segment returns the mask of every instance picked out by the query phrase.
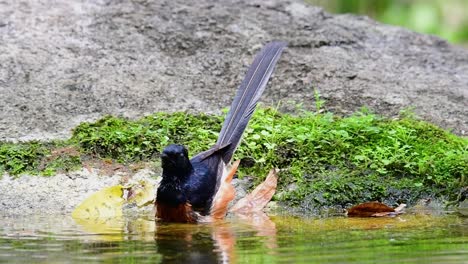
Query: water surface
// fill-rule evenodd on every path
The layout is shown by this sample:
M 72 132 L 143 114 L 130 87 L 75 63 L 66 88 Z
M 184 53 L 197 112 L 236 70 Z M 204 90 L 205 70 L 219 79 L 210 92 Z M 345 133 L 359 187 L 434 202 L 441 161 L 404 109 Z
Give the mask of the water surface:
M 0 263 L 189 263 L 288 263 L 464 263 L 468 263 L 468 219 L 452 215 L 435 216 L 406 214 L 393 218 L 308 218 L 277 216 L 269 218 L 263 215 L 251 217 L 231 217 L 224 222 L 194 225 L 188 224 L 165 224 L 155 223 L 154 219 L 142 217 L 112 219 L 76 220 L 66 216 L 56 216 L 4 218 L 0 221 Z

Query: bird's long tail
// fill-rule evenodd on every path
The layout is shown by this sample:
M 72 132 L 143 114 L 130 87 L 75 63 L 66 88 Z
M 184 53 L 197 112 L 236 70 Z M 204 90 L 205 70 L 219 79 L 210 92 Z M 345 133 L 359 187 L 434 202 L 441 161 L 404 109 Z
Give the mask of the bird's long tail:
M 271 42 L 264 47 L 255 58 L 239 88 L 228 113 L 218 138 L 217 144 L 220 146 L 229 145 L 228 149 L 224 153 L 223 160 L 226 164 L 230 161 L 241 139 L 243 133 L 255 109 L 259 99 L 264 90 L 276 64 L 283 50 L 287 44 L 283 42 Z

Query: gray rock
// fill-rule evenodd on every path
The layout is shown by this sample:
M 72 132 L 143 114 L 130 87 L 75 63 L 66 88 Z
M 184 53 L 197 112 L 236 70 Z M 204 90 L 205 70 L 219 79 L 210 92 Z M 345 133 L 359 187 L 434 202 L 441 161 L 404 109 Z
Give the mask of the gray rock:
M 464 201 L 460 203 L 457 209 L 457 212 L 461 215 L 465 217 L 468 217 L 468 200 L 464 200 Z
M 414 111 L 424 119 L 463 135 L 468 130 L 468 50 L 450 45 L 436 37 L 414 33 L 404 29 L 380 24 L 367 18 L 348 15 L 330 15 L 318 8 L 296 1 L 263 0 L 259 1 L 209 0 L 193 1 L 154 1 L 136 0 L 116 1 L 102 0 L 76 1 L 60 0 L 26 1 L 7 0 L 0 3 L 0 140 L 48 139 L 69 137 L 71 129 L 81 122 L 94 120 L 106 114 L 111 114 L 135 118 L 157 111 L 175 111 L 182 110 L 220 113 L 221 108 L 228 106 L 242 77 L 254 54 L 265 42 L 275 39 L 289 41 L 289 47 L 281 59 L 271 82 L 262 100 L 268 104 L 276 105 L 280 101 L 292 100 L 303 103 L 308 108 L 313 109 L 313 89 L 317 88 L 327 103 L 327 109 L 340 114 L 349 114 L 364 105 L 381 114 L 392 116 L 407 107 L 414 107 Z
M 13 178 L 6 174 L 2 175 L 0 179 L 0 192 L 2 195 L 2 201 L 0 204 L 0 218 L 6 216 L 57 213 L 71 213 L 74 208 L 93 193 L 107 187 L 119 184 L 121 179 L 118 175 L 106 176 L 100 176 L 94 171 L 90 171 L 84 169 L 72 173 L 76 175 L 82 175 L 86 174 L 86 178 L 79 176 L 73 180 L 66 174 L 59 174 L 52 177 L 45 177 L 25 175 L 19 178 Z

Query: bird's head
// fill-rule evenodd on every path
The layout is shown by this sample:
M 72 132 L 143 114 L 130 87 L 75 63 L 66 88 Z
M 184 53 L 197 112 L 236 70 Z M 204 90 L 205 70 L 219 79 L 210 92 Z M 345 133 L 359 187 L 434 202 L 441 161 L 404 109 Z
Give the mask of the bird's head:
M 161 158 L 163 171 L 163 174 L 176 176 L 180 177 L 184 177 L 189 174 L 192 170 L 192 166 L 188 157 L 188 152 L 186 148 L 182 145 L 175 144 L 171 144 L 165 148 L 161 154 Z

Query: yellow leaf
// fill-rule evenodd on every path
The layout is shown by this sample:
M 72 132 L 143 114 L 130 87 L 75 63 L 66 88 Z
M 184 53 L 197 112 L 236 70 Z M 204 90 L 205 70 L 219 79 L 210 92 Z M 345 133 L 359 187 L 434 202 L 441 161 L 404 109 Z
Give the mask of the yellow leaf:
M 76 222 L 79 225 L 86 231 L 90 233 L 104 233 L 108 234 L 99 238 L 114 241 L 119 241 L 123 239 L 120 233 L 115 231 L 123 229 L 122 212 L 122 207 L 125 200 L 123 197 L 123 186 L 119 185 L 115 186 L 107 187 L 93 194 L 76 207 L 72 213 L 72 217 Z
M 113 241 L 122 241 L 123 239 L 122 230 L 124 230 L 125 222 L 122 216 L 118 216 L 116 217 L 111 217 L 79 218 L 74 218 L 75 222 L 86 232 L 92 234 L 100 234 L 98 235 L 90 236 L 86 239 L 94 240 Z
M 129 202 L 134 202 L 138 207 L 142 207 L 147 205 L 149 204 L 153 204 L 156 198 L 156 186 L 146 181 L 140 181 L 139 185 L 131 188 L 132 192 L 134 192 L 134 193 L 129 200 Z
M 101 190 L 93 194 L 85 200 L 78 206 L 75 209 L 72 213 L 72 217 L 75 219 L 92 218 L 118 217 L 122 216 L 122 206 L 124 202 L 123 193 L 123 186 L 119 185 L 109 187 Z

